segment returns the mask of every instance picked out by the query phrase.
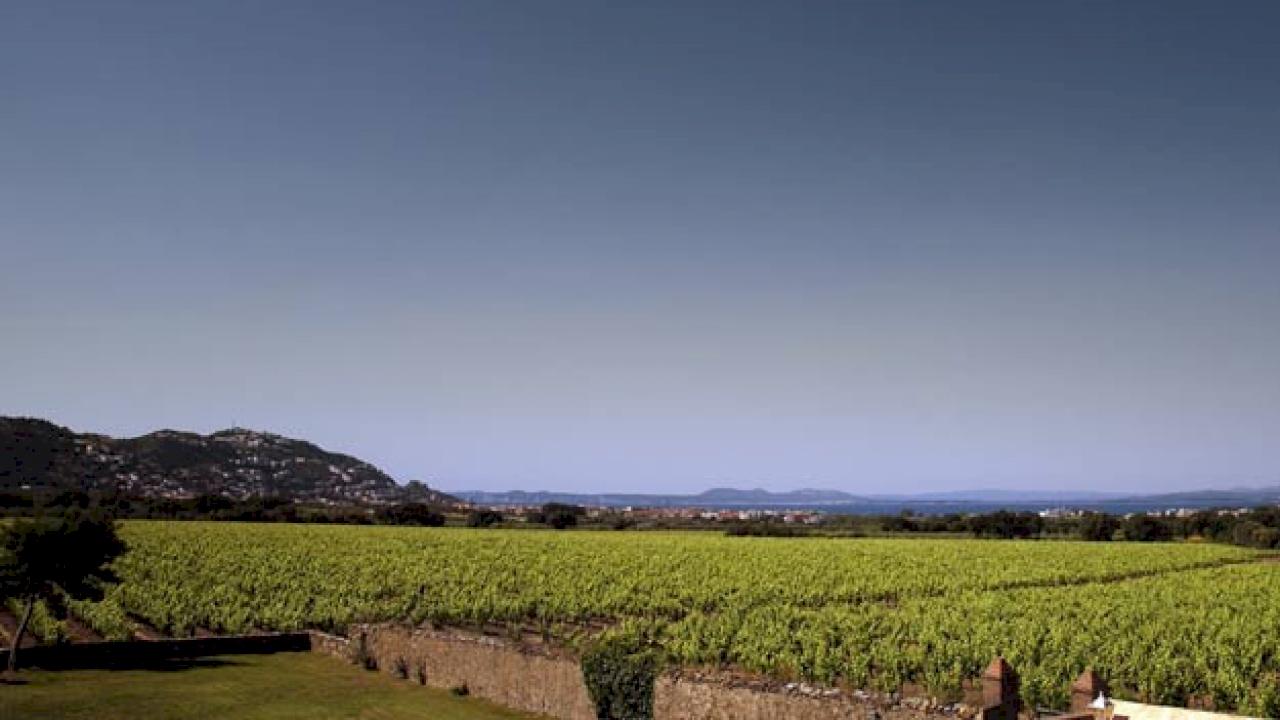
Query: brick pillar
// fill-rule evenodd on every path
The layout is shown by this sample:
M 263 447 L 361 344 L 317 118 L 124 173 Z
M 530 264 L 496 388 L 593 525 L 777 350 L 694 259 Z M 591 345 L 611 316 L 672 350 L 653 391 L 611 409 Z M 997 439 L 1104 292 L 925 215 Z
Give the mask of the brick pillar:
M 1020 706 L 1019 691 L 1020 687 L 1018 675 L 1003 657 L 996 656 L 981 675 L 983 702 L 982 720 L 1014 720 L 1017 716 Z
M 1088 712 L 1090 703 L 1101 693 L 1105 693 L 1107 689 L 1106 682 L 1091 668 L 1087 668 L 1071 686 L 1071 712 L 1082 713 Z

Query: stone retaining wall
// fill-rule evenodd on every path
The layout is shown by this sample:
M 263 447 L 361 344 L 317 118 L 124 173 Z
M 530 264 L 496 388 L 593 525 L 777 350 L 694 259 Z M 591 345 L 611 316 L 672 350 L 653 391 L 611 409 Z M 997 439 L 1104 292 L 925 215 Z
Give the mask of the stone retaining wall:
M 310 652 L 316 652 L 346 660 L 354 660 L 349 640 L 345 637 L 330 634 L 318 631 L 308 631 Z
M 771 720 L 782 718 L 794 720 L 934 720 L 942 718 L 969 719 L 977 715 L 979 708 L 962 704 L 940 705 L 923 698 L 902 698 L 898 696 L 818 687 L 802 683 L 773 684 L 764 682 L 745 682 L 729 673 L 675 670 L 659 678 L 655 688 L 654 720 Z
M 595 713 L 576 658 L 560 649 L 501 637 L 455 630 L 438 630 L 391 625 L 353 625 L 348 639 L 312 632 L 311 649 L 355 662 L 362 651 L 380 670 L 443 689 L 466 687 L 470 694 L 513 709 L 569 720 L 595 720 Z M 655 684 L 654 720 L 965 720 L 977 715 L 978 708 L 967 705 L 937 705 L 922 699 L 820 688 L 803 684 L 770 683 L 722 672 L 676 670 L 661 676 Z
M 595 720 L 595 715 L 577 659 L 555 650 L 496 637 L 452 631 L 389 625 L 361 625 L 351 627 L 346 648 L 328 638 L 320 637 L 313 649 L 355 660 L 363 635 L 364 653 L 376 663 L 377 669 L 434 687 L 448 689 L 465 687 L 469 695 L 482 698 L 509 708 L 569 720 Z

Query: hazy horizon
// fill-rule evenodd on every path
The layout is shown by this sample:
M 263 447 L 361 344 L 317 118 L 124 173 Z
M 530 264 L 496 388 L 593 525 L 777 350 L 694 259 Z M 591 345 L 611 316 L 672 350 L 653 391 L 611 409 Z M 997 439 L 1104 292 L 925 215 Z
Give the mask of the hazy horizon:
M 298 437 L 448 490 L 696 493 L 709 487 L 830 488 L 863 495 L 985 488 L 1151 492 L 1280 484 L 1280 59 L 1280 5 L 1266 2 L 896 3 L 654 3 L 622 8 L 595 3 L 69 2 L 6 2 L 0 25 L 0 414 L 37 416 L 80 430 L 128 437 L 167 427 L 207 432 L 236 425 Z

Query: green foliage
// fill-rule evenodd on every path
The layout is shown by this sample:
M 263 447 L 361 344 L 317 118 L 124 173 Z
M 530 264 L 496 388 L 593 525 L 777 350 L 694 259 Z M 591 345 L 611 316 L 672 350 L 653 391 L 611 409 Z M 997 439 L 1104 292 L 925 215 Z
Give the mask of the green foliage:
M 644 622 L 657 629 L 644 637 L 678 664 L 729 664 L 786 677 L 888 690 L 913 682 L 941 695 L 954 694 L 961 679 L 976 677 L 995 653 L 1005 654 L 1023 676 L 1025 698 L 1039 705 L 1062 705 L 1070 682 L 1090 664 L 1127 695 L 1155 700 L 1207 695 L 1228 710 L 1248 703 L 1256 679 L 1280 667 L 1280 564 L 1252 562 L 1259 554 L 1243 548 L 1212 544 L 1036 542 L 1003 542 L 969 539 L 829 539 L 729 537 L 710 533 L 545 532 L 310 525 L 130 522 L 122 530 L 132 549 L 115 563 L 122 581 L 105 600 L 163 630 L 180 633 L 199 626 L 229 633 L 245 629 L 339 628 L 365 620 L 554 627 L 586 622 Z
M 656 649 L 651 636 L 637 625 L 625 625 L 619 629 L 606 632 L 587 647 L 580 661 L 585 684 L 600 720 L 645 720 L 653 717 L 654 684 L 662 665 L 660 652 Z
M 1280 718 L 1280 675 L 1270 674 L 1263 678 L 1249 696 L 1249 701 L 1240 709 L 1252 716 L 1264 718 Z
M 28 519 L 17 519 L 4 526 L 0 541 L 0 596 L 8 597 L 53 599 L 62 595 L 78 598 L 100 595 L 104 583 L 114 578 L 108 564 L 124 550 L 113 521 L 96 511 L 73 510 L 62 516 L 44 516 Z
M 1255 521 L 1243 521 L 1236 524 L 1232 530 L 1232 542 L 1238 545 L 1263 549 L 1269 549 L 1280 548 L 1280 529 L 1269 527 Z
M 1121 528 L 1121 522 L 1113 516 L 1099 513 L 1089 513 L 1080 520 L 1078 531 L 1081 539 L 1088 541 L 1110 541 L 1114 539 L 1116 534 Z
M 1123 525 L 1123 532 L 1126 540 L 1141 542 L 1151 542 L 1166 541 L 1172 538 L 1172 530 L 1169 525 L 1156 518 L 1145 515 L 1134 515 L 1126 520 Z
M 445 525 L 446 519 L 444 514 L 428 505 L 420 503 L 406 503 L 388 507 L 379 511 L 377 517 L 380 522 L 395 525 L 418 525 L 432 527 L 439 527 Z
M 106 640 L 119 641 L 133 639 L 134 625 L 118 602 L 118 587 L 111 587 L 100 601 L 77 599 L 69 599 L 65 601 L 66 609 L 76 617 L 80 619 Z
M 56 644 L 66 642 L 68 638 L 66 626 L 64 622 L 58 619 L 54 610 L 44 600 L 37 600 L 34 604 L 27 632 L 39 642 L 43 644 Z M 17 617 L 21 617 L 25 610 L 25 603 L 15 598 L 10 598 L 6 604 L 8 609 Z
M 504 518 L 501 512 L 490 510 L 473 510 L 468 514 L 466 523 L 468 527 L 489 527 L 502 522 Z
M 559 531 L 577 525 L 580 517 L 585 513 L 585 509 L 579 506 L 568 505 L 559 503 L 546 503 L 540 510 L 529 515 L 529 521 L 548 525 Z
M 1038 514 L 1030 512 L 1015 512 L 1000 510 L 995 512 L 970 518 L 968 524 L 971 531 L 976 537 L 989 537 L 1007 539 L 1021 538 L 1022 539 L 1038 537 L 1045 527 L 1045 522 Z
M 796 537 L 808 535 L 807 530 L 777 522 L 744 522 L 732 524 L 725 534 L 731 537 L 744 537 L 748 536 L 765 537 Z
M 41 639 L 49 643 L 63 640 L 65 630 L 50 604 L 59 604 L 68 599 L 101 598 L 105 583 L 115 578 L 108 564 L 126 548 L 117 535 L 115 522 L 96 511 L 74 509 L 61 516 L 41 516 L 13 521 L 3 526 L 0 537 L 0 597 L 8 598 L 20 620 L 10 640 L 8 668 L 12 672 L 17 666 L 18 650 L 28 626 Z

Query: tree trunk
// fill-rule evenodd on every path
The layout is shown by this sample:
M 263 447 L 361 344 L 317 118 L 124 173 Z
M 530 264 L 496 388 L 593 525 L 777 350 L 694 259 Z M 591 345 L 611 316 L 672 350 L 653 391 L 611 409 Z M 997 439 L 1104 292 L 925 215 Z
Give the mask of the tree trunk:
M 11 641 L 7 669 L 11 673 L 15 672 L 17 667 L 17 655 L 20 643 L 24 634 L 33 612 L 36 596 L 29 596 L 27 600 L 25 608 L 22 617 Z

